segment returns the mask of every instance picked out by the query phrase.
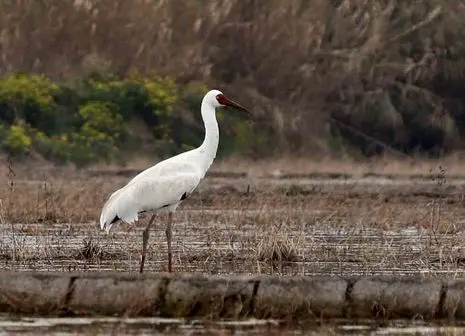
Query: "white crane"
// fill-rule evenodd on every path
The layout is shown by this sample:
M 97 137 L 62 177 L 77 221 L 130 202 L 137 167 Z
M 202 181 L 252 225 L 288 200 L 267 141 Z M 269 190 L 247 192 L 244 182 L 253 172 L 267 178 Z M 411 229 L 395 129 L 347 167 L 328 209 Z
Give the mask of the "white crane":
M 205 138 L 200 147 L 180 154 L 163 161 L 141 172 L 124 186 L 114 192 L 103 206 L 100 218 L 100 227 L 109 233 L 112 226 L 119 221 L 130 223 L 137 221 L 140 214 L 151 215 L 149 222 L 143 233 L 143 240 L 140 264 L 140 273 L 143 272 L 149 235 L 149 231 L 157 212 L 168 212 L 168 220 L 166 228 L 166 233 L 168 253 L 168 272 L 172 271 L 171 233 L 172 215 L 180 203 L 190 195 L 205 175 L 215 158 L 219 141 L 219 130 L 216 118 L 215 107 L 230 106 L 246 112 L 250 112 L 237 103 L 225 97 L 221 91 L 211 90 L 204 96 L 201 106 L 201 113 L 205 128 Z

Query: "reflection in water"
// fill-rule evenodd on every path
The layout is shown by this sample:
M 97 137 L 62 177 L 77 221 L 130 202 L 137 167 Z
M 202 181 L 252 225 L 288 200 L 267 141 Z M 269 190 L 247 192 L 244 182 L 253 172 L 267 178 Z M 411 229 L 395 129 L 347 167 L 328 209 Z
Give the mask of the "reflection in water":
M 310 324 L 297 323 L 292 325 L 282 323 L 275 320 L 258 320 L 252 319 L 240 321 L 219 321 L 149 318 L 123 318 L 105 317 L 83 318 L 22 318 L 4 315 L 0 317 L 0 334 L 20 333 L 33 334 L 47 334 L 51 333 L 63 335 L 80 333 L 91 334 L 113 334 L 118 333 L 142 335 L 146 334 L 175 335 L 310 335 L 408 335 L 427 334 L 442 335 L 461 334 L 465 333 L 465 327 L 460 325 L 444 326 L 437 324 L 429 324 L 419 321 L 409 321 L 401 320 L 378 324 L 372 321 L 349 321 L 345 320 L 330 322 L 322 322 Z

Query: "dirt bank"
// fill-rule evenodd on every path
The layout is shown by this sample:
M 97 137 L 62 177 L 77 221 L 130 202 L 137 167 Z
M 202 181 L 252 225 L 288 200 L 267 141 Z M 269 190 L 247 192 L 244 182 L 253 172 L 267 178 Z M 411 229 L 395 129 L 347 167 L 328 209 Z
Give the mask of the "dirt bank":
M 164 273 L 143 275 L 123 273 L 56 273 L 2 272 L 0 276 L 0 312 L 60 316 L 78 315 L 83 316 L 103 315 L 132 316 L 233 318 L 255 317 L 260 318 L 282 318 L 299 320 L 329 318 L 380 318 L 384 319 L 421 317 L 426 320 L 443 318 L 465 319 L 465 281 L 397 277 L 363 277 L 357 278 L 331 277 L 211 276 L 192 274 L 168 274 Z

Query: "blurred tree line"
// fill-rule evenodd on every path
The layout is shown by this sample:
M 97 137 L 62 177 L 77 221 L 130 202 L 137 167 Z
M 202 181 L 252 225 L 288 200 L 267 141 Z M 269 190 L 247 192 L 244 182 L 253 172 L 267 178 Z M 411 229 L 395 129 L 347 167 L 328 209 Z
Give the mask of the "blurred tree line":
M 0 70 L 3 74 L 0 85 L 0 141 L 3 149 L 20 155 L 32 150 L 48 158 L 63 162 L 91 162 L 98 159 L 113 160 L 137 148 L 165 156 L 198 145 L 203 134 L 199 111 L 200 100 L 207 88 L 218 87 L 256 112 L 252 123 L 228 113 L 220 113 L 222 118 L 233 118 L 221 124 L 220 155 L 238 153 L 255 157 L 285 154 L 301 155 L 332 154 L 364 157 L 394 151 L 409 154 L 435 156 L 464 148 L 463 135 L 465 128 L 465 4 L 463 0 L 398 1 L 394 0 L 268 0 L 192 1 L 170 0 L 19 0 L 0 3 L 0 35 L 1 45 Z

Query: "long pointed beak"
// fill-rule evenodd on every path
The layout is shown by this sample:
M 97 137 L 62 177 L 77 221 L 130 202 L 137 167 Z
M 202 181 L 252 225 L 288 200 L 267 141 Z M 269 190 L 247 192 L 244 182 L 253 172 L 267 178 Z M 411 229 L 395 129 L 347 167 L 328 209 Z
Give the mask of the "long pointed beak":
M 229 106 L 247 113 L 251 115 L 253 114 L 249 111 L 249 110 L 238 103 L 225 97 L 225 100 L 224 105 Z

